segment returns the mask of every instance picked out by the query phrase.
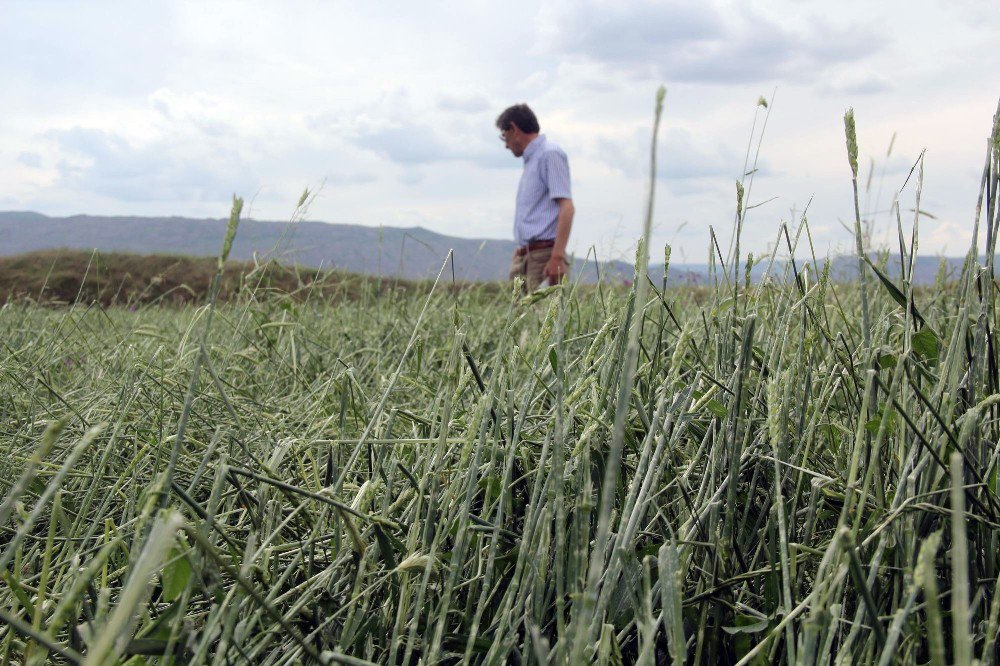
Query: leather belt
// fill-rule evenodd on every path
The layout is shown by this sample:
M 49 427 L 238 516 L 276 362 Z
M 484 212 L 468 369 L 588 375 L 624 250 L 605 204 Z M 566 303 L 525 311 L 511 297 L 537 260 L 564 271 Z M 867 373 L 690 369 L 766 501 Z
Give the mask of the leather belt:
M 526 245 L 518 247 L 515 251 L 515 256 L 523 256 L 529 252 L 536 250 L 554 247 L 555 243 L 555 239 L 550 239 L 548 240 L 539 240 L 530 242 Z

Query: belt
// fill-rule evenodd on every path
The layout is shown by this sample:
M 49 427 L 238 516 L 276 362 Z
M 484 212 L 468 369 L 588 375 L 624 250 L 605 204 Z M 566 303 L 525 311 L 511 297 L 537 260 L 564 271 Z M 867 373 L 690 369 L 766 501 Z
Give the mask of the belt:
M 540 240 L 529 242 L 528 244 L 518 247 L 515 251 L 515 256 L 522 256 L 534 250 L 542 249 L 554 247 L 555 243 L 555 239 L 549 239 L 547 240 Z

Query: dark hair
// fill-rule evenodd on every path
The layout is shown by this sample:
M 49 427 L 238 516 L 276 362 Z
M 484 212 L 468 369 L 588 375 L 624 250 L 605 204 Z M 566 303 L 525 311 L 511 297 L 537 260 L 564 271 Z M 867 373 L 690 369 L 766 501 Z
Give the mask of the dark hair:
M 511 106 L 502 112 L 496 121 L 496 126 L 502 131 L 510 130 L 511 124 L 515 125 L 523 132 L 530 134 L 538 133 L 540 129 L 538 121 L 533 111 L 529 108 L 527 104 L 522 103 Z

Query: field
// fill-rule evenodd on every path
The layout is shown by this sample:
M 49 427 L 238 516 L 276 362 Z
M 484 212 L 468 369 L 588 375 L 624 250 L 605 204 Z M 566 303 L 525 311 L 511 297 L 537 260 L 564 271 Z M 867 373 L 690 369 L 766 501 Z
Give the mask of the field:
M 48 307 L 12 300 L 0 310 L 0 658 L 3 663 L 533 663 L 972 663 L 997 663 L 1000 539 L 998 318 L 992 260 L 980 265 L 975 246 L 959 280 L 915 291 L 866 264 L 863 283 L 835 284 L 813 266 L 805 221 L 786 231 L 788 249 L 811 262 L 789 265 L 783 278 L 750 285 L 741 269 L 720 265 L 709 288 L 678 288 L 636 279 L 630 287 L 559 287 L 525 298 L 512 288 L 449 288 L 446 262 L 439 282 L 395 290 L 372 282 L 349 293 L 307 284 L 295 289 L 266 287 L 266 266 L 248 270 L 230 296 L 171 306 L 78 304 Z M 996 200 L 987 198 L 982 222 L 993 256 Z M 900 230 L 900 260 L 905 268 L 918 238 Z M 996 153 L 983 181 L 996 194 Z

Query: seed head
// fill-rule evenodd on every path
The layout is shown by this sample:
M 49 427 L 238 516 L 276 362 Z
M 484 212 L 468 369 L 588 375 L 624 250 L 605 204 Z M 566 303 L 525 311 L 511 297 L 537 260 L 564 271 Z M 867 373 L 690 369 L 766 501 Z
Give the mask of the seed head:
M 511 293 L 512 297 L 515 301 L 520 299 L 523 294 L 523 288 L 524 282 L 522 277 L 518 276 L 512 281 L 511 286 Z
M 556 318 L 558 311 L 559 299 L 553 298 L 550 302 L 547 312 L 539 333 L 539 340 L 546 343 L 553 331 L 555 326 Z
M 761 107 L 768 108 L 768 103 L 765 97 L 764 96 L 760 96 L 758 100 L 757 105 Z
M 844 117 L 845 128 L 848 157 L 852 172 L 853 179 L 857 177 L 858 169 L 857 159 L 858 151 L 854 113 L 853 108 L 849 108 Z
M 782 388 L 781 380 L 788 381 L 787 372 L 780 373 L 767 383 L 767 423 L 768 431 L 773 447 L 777 449 L 782 439 L 782 413 L 781 404 L 783 391 Z
M 230 217 L 221 253 L 219 259 L 219 268 L 221 270 L 230 253 L 233 241 L 235 237 L 243 205 L 243 199 L 234 195 L 233 200 Z
M 429 556 L 417 553 L 413 553 L 397 565 L 396 570 L 400 572 L 417 571 L 421 571 L 425 569 L 427 565 L 432 560 Z
M 937 531 L 928 536 L 923 542 L 919 551 L 917 562 L 915 569 L 918 579 L 922 581 L 933 578 L 935 569 L 934 562 L 935 557 L 940 545 L 942 535 L 940 531 Z
M 640 266 L 644 260 L 648 268 L 648 255 L 644 253 L 646 246 L 646 238 L 640 238 L 636 246 L 634 264 L 635 270 L 633 284 L 640 279 L 641 271 L 644 267 Z
M 689 327 L 684 327 L 681 331 L 678 341 L 673 351 L 670 364 L 671 371 L 671 375 L 675 376 L 680 374 L 681 367 L 686 351 L 686 346 L 693 337 Z

